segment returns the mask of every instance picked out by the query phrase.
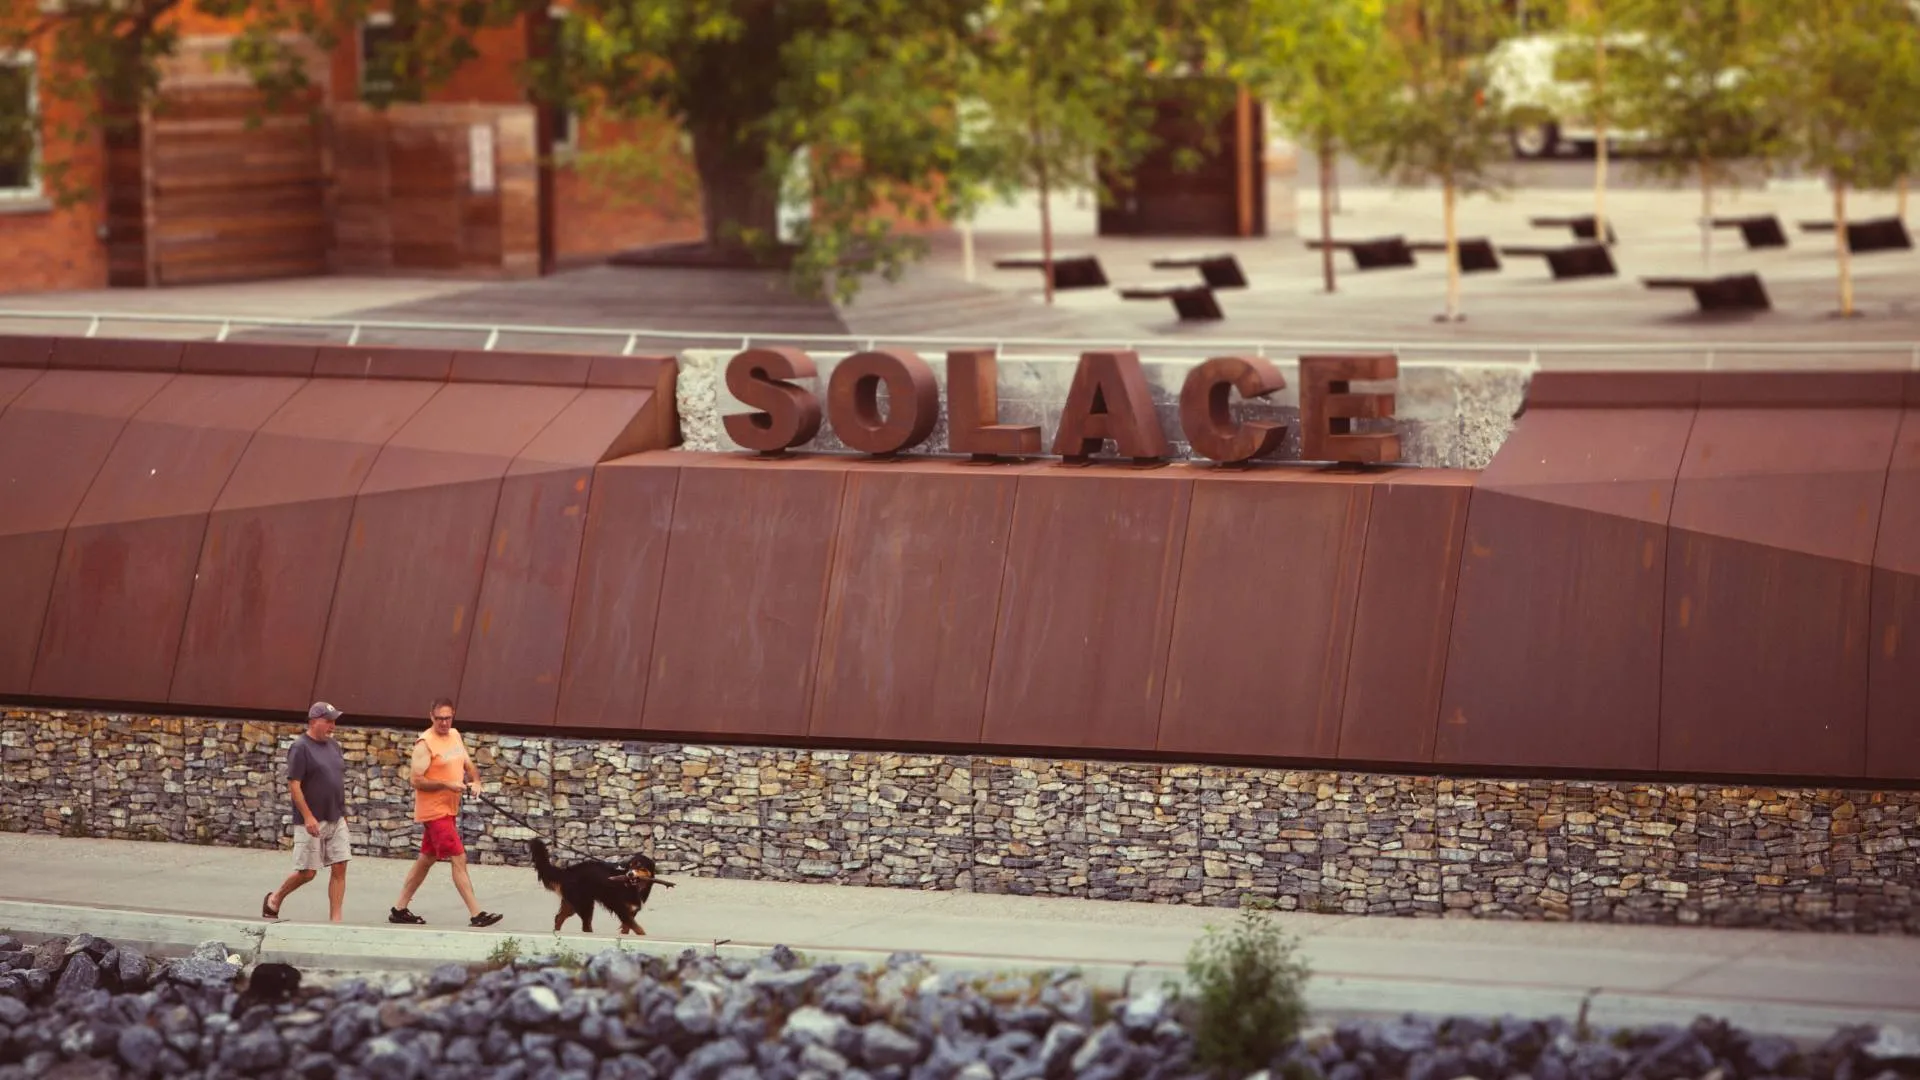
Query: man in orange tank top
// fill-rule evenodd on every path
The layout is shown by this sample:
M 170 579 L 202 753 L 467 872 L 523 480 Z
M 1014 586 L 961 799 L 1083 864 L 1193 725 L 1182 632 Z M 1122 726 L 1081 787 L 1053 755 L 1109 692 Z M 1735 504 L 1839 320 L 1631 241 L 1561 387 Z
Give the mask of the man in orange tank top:
M 424 919 L 410 911 L 408 904 L 437 861 L 450 861 L 454 886 L 470 912 L 470 925 L 481 928 L 501 921 L 502 915 L 483 911 L 475 898 L 457 822 L 462 792 L 478 789 L 480 779 L 458 731 L 453 728 L 455 712 L 451 699 L 441 698 L 434 702 L 431 711 L 432 726 L 419 738 L 412 751 L 410 778 L 414 793 L 414 819 L 423 825 L 424 833 L 420 853 L 407 875 L 397 904 L 390 910 L 389 923 L 425 923 Z

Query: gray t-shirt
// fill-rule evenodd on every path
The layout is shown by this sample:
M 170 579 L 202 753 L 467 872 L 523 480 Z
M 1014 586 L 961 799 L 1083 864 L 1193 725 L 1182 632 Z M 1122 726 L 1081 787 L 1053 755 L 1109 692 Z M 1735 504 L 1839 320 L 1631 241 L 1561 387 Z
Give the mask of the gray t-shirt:
M 345 816 L 344 771 L 344 755 L 337 741 L 331 739 L 320 742 L 303 733 L 298 736 L 288 752 L 287 767 L 289 781 L 299 781 L 308 807 L 320 822 L 325 823 L 339 820 Z M 294 807 L 295 817 L 300 819 L 297 803 Z

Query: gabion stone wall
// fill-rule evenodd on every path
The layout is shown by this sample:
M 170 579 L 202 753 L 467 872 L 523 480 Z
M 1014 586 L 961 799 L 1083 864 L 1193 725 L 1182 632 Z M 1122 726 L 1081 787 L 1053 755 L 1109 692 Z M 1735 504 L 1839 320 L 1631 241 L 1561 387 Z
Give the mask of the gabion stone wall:
M 1687 923 L 1920 933 L 1920 793 L 1605 782 L 1485 780 L 1199 766 L 580 740 L 465 733 L 490 796 L 573 849 L 616 857 L 642 847 L 674 874 L 1231 906 L 1259 897 L 1282 909 L 1381 915 Z M 0 830 L 244 846 L 288 847 L 292 831 L 282 762 L 298 724 L 12 709 L 0 714 Z M 417 729 L 340 728 L 350 770 L 349 810 L 362 853 L 410 857 L 417 842 L 404 770 Z M 475 861 L 526 864 L 530 831 L 470 798 L 460 824 Z

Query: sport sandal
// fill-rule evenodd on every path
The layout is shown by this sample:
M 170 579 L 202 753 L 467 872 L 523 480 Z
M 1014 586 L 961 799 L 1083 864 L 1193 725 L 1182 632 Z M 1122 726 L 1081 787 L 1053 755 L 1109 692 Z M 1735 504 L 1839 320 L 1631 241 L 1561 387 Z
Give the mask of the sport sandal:
M 470 919 L 470 925 L 474 927 L 484 927 L 492 925 L 498 922 L 504 917 L 500 914 L 482 911 Z
M 389 923 L 425 924 L 426 920 L 407 909 L 390 908 Z

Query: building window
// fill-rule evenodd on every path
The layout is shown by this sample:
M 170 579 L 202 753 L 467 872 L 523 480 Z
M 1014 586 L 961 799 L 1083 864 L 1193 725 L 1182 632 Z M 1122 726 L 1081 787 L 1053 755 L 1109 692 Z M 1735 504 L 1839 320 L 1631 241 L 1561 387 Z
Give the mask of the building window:
M 360 70 L 360 91 L 363 101 L 390 101 L 398 88 L 395 77 L 393 51 L 400 43 L 392 16 L 387 13 L 377 12 L 369 15 L 360 28 L 359 66 Z
M 576 113 L 563 104 L 553 104 L 545 106 L 550 116 L 553 134 L 553 152 L 557 155 L 578 150 L 579 119 Z M 553 59 L 557 67 L 564 68 L 566 64 L 566 44 L 565 21 L 569 14 L 567 8 L 551 7 L 548 12 L 550 23 L 550 38 Z
M 6 118 L 0 125 L 0 200 L 32 199 L 40 197 L 41 187 L 38 165 L 39 133 L 35 59 L 31 54 L 0 52 L 0 118 Z

